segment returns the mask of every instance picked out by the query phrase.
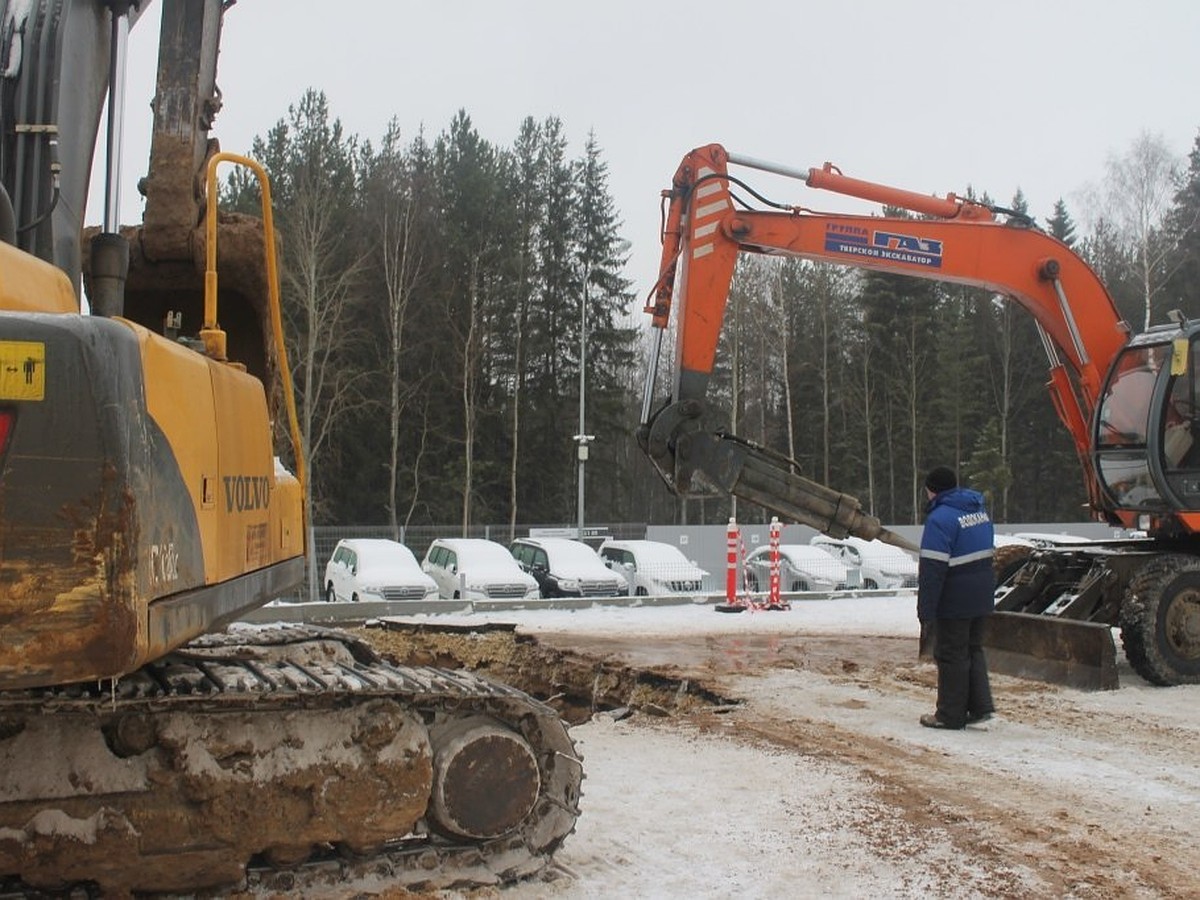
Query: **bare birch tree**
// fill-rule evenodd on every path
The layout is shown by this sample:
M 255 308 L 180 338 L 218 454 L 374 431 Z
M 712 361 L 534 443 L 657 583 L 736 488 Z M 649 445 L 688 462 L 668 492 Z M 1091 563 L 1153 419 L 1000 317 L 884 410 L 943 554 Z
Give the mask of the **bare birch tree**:
M 388 415 L 390 436 L 388 467 L 388 491 L 386 506 L 394 539 L 398 540 L 400 523 L 397 511 L 397 494 L 401 431 L 407 396 L 412 392 L 403 385 L 401 366 L 407 311 L 420 276 L 421 258 L 413 240 L 416 211 L 411 192 L 398 192 L 385 201 L 379 220 L 379 241 L 380 259 L 386 299 L 386 332 L 388 352 L 385 359 L 385 370 L 390 385 Z
M 306 179 L 298 184 L 289 213 L 284 239 L 286 264 L 281 278 L 295 314 L 303 323 L 290 354 L 298 371 L 298 410 L 308 472 L 313 472 L 340 419 L 365 402 L 356 388 L 366 373 L 340 365 L 340 355 L 364 336 L 362 331 L 351 324 L 348 312 L 355 297 L 363 260 L 357 257 L 347 266 L 341 231 L 332 220 L 333 199 L 319 181 Z M 311 516 L 318 512 L 319 498 L 313 496 L 312 481 L 307 482 L 305 501 Z
M 479 374 L 479 351 L 480 343 L 478 330 L 480 299 L 480 259 L 477 253 L 470 259 L 469 280 L 467 287 L 467 318 L 462 347 L 461 368 L 461 393 L 463 424 L 463 441 L 464 477 L 462 491 L 462 534 L 466 537 L 472 519 L 473 471 L 474 466 L 475 432 L 478 406 L 477 385 Z
M 1109 155 L 1103 188 L 1091 188 L 1089 207 L 1093 225 L 1102 218 L 1111 222 L 1134 253 L 1141 296 L 1143 317 L 1142 329 L 1149 328 L 1152 320 L 1153 302 L 1170 273 L 1163 266 L 1174 256 L 1175 244 L 1163 239 L 1162 223 L 1182 182 L 1182 159 L 1170 151 L 1162 136 L 1142 131 L 1123 155 Z

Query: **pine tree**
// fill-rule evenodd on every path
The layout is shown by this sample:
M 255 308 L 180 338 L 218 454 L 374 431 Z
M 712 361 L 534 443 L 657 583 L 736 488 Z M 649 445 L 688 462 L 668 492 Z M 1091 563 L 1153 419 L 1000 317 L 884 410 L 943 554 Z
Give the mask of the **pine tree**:
M 624 456 L 619 444 L 633 440 L 632 408 L 626 393 L 626 373 L 635 363 L 636 330 L 627 323 L 634 300 L 631 284 L 622 274 L 628 255 L 628 244 L 619 234 L 620 223 L 608 186 L 608 170 L 594 132 L 588 134 L 582 159 L 574 166 L 577 231 L 577 262 L 581 275 L 579 304 L 587 311 L 581 314 L 581 327 L 586 320 L 586 382 L 585 430 L 599 439 L 589 456 L 589 470 L 597 474 L 592 480 L 606 487 L 602 490 L 593 490 L 587 508 L 601 514 L 618 486 L 630 486 L 616 462 Z
M 1165 220 L 1164 227 L 1175 248 L 1168 268 L 1170 273 L 1165 291 L 1170 307 L 1180 309 L 1190 318 L 1200 318 L 1200 134 L 1198 134 L 1188 158 L 1188 167 L 1183 177 L 1182 185 L 1175 195 L 1172 207 Z
M 1064 200 L 1060 197 L 1054 204 L 1052 216 L 1045 221 L 1050 234 L 1071 248 L 1076 244 L 1075 225 L 1067 210 Z

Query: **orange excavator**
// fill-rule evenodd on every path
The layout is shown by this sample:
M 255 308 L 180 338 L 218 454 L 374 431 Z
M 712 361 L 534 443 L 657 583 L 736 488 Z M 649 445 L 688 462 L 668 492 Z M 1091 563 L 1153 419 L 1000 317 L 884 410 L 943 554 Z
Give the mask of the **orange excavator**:
M 851 497 L 804 478 L 792 460 L 706 425 L 706 397 L 735 265 L 740 253 L 783 255 L 984 288 L 1016 303 L 1034 317 L 1048 358 L 1050 392 L 1055 410 L 1074 441 L 1094 518 L 1147 536 L 1046 549 L 1004 548 L 997 554 L 997 604 L 988 641 L 992 666 L 999 671 L 1092 688 L 1118 687 L 1113 629 L 1118 626 L 1126 655 L 1135 671 L 1154 684 L 1200 683 L 1200 452 L 1200 417 L 1200 322 L 1175 313 L 1172 321 L 1135 336 L 1094 271 L 1067 246 L 1022 217 L 955 195 L 931 196 L 847 177 L 831 164 L 803 170 L 734 154 L 714 143 L 686 154 L 665 197 L 661 272 L 647 307 L 656 333 L 645 383 L 639 442 L 670 489 L 681 495 L 722 492 L 749 499 L 781 515 L 837 537 L 851 535 L 905 545 Z M 914 217 L 827 214 L 769 202 L 729 172 L 732 165 L 794 178 L 811 187 L 912 212 Z M 654 400 L 662 342 L 674 317 L 678 344 L 670 399 Z M 752 208 L 740 193 L 753 195 L 763 208 Z

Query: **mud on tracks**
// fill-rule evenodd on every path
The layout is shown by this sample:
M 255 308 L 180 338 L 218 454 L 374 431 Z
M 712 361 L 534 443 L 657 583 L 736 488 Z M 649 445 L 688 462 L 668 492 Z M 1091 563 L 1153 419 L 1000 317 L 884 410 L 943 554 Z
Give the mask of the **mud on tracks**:
M 463 629 L 434 625 L 384 624 L 379 627 L 365 627 L 356 631 L 390 661 L 402 665 L 422 665 L 453 669 L 463 668 L 518 689 L 550 704 L 568 724 L 580 724 L 599 712 L 636 712 L 659 717 L 692 713 L 700 709 L 727 708 L 734 703 L 702 682 L 670 671 L 638 666 L 582 644 L 579 650 L 545 643 L 504 626 Z

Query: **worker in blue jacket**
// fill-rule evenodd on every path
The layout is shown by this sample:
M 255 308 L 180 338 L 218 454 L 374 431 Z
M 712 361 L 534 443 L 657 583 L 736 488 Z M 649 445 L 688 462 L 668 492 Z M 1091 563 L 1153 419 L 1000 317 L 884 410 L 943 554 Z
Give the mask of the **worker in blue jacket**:
M 929 473 L 925 483 L 928 500 L 927 516 L 921 541 L 918 575 L 917 611 L 923 634 L 931 629 L 938 671 L 937 712 L 920 716 L 921 725 L 933 728 L 956 729 L 991 718 L 994 709 L 985 654 L 982 647 L 985 623 L 994 610 L 994 529 L 981 493 L 959 486 L 954 470 L 940 465 Z

